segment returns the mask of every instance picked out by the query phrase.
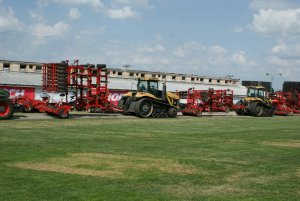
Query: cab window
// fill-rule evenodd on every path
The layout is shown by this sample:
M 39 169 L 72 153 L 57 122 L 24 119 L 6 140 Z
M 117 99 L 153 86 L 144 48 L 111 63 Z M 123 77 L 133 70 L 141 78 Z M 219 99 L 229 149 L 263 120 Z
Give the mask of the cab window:
M 143 92 L 148 91 L 148 88 L 147 81 L 140 81 L 138 87 L 138 91 L 142 91 Z

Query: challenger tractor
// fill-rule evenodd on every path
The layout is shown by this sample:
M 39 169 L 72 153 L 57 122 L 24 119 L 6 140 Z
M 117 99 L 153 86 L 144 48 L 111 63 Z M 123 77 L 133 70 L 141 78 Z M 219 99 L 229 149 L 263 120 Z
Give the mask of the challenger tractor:
M 258 117 L 269 117 L 274 116 L 274 113 L 275 109 L 272 104 L 272 101 L 267 97 L 265 88 L 260 86 L 249 86 L 247 90 L 247 96 L 236 103 L 236 110 L 235 110 L 238 115 L 248 115 Z
M 162 90 L 159 90 L 159 83 L 158 79 L 154 78 L 139 78 L 137 85 L 137 90 L 124 94 L 118 103 L 119 108 L 122 110 L 124 115 L 134 115 L 143 118 L 154 117 L 158 118 L 159 117 L 176 117 L 179 107 L 179 98 L 176 94 L 166 91 L 166 85 L 164 82 L 163 85 Z
M 1 89 L 0 90 L 0 120 L 9 119 L 11 119 L 13 115 L 14 111 L 13 104 L 9 99 L 9 92 L 7 90 Z

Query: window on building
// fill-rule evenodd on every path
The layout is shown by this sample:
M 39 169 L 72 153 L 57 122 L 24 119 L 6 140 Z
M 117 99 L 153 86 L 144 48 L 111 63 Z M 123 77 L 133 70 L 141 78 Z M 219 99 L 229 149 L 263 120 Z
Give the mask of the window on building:
M 209 82 L 212 82 L 212 79 L 209 79 Z
M 165 79 L 166 77 L 166 75 L 162 75 L 162 78 Z
M 187 77 L 182 77 L 182 80 L 185 80 L 186 78 Z
M 122 72 L 118 72 L 118 76 L 122 76 Z
M 191 81 L 195 81 L 195 78 L 193 77 L 192 76 Z
M 130 73 L 129 76 L 133 77 L 134 75 L 134 73 Z
M 42 70 L 42 66 L 41 65 L 37 65 L 36 68 L 36 70 Z
M 203 82 L 205 80 L 202 78 L 200 78 L 200 81 Z
M 26 70 L 26 65 L 24 64 L 20 64 L 20 70 Z
M 145 77 L 145 74 L 143 73 L 142 72 L 141 77 Z
M 217 83 L 220 83 L 220 80 L 217 80 Z
M 4 70 L 9 70 L 10 66 L 10 64 L 8 63 L 4 63 L 3 66 Z
M 175 80 L 176 78 L 176 76 L 172 76 L 172 79 Z

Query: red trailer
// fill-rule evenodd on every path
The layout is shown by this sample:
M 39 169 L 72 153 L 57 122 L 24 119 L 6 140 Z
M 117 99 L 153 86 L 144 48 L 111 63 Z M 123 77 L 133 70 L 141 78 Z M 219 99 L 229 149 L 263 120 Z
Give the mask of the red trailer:
M 203 111 L 210 112 L 229 112 L 229 111 L 234 109 L 233 98 L 233 91 L 231 90 L 216 90 L 212 89 L 206 90 L 196 90 L 192 88 L 191 88 L 187 91 L 186 96 L 186 105 L 184 109 L 182 109 L 182 114 L 184 115 L 201 116 Z

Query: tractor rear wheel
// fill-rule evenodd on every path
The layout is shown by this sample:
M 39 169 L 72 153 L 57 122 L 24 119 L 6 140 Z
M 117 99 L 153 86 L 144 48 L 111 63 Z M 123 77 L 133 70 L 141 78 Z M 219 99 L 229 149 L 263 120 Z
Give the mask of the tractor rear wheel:
M 2 101 L 0 98 L 0 120 L 8 119 L 12 118 L 14 112 L 13 105 L 10 100 L 3 99 Z
M 253 116 L 259 117 L 262 116 L 263 112 L 263 108 L 264 109 L 262 105 L 258 102 L 252 102 L 254 103 L 250 103 L 249 108 L 250 114 Z
M 152 115 L 153 111 L 153 105 L 151 101 L 145 98 L 142 99 L 140 99 L 137 103 L 136 101 L 135 110 L 136 115 L 141 117 L 146 118 Z

